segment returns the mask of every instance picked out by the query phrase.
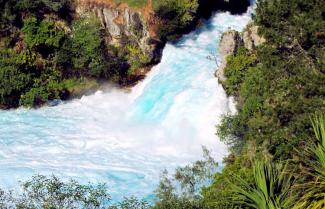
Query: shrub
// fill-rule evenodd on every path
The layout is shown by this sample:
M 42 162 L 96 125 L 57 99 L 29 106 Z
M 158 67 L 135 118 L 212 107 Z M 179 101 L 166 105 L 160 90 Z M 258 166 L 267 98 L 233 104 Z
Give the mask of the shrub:
M 17 106 L 18 104 L 20 93 L 24 91 L 30 84 L 32 82 L 31 75 L 29 74 L 22 73 L 17 66 L 12 65 L 6 66 L 1 66 L 0 64 L 0 104 L 5 105 L 5 107 Z
M 234 193 L 237 204 L 241 207 L 248 207 L 258 209 L 291 209 L 295 203 L 295 197 L 291 193 L 294 183 L 292 174 L 289 173 L 286 167 L 280 164 L 276 165 L 269 162 L 263 163 L 265 162 L 256 161 L 253 168 L 254 180 L 253 184 L 250 183 L 234 175 L 234 178 L 237 178 L 237 183 L 232 185 L 232 189 Z
M 33 107 L 39 106 L 47 102 L 48 101 L 56 99 L 60 99 L 63 92 L 65 88 L 66 87 L 61 84 L 65 84 L 60 82 L 60 74 L 54 74 L 59 72 L 52 71 L 47 73 L 42 74 L 40 78 L 34 78 L 33 85 L 28 91 L 21 95 L 20 100 L 20 105 L 24 106 Z
M 110 200 L 110 197 L 107 191 L 107 187 L 103 184 L 95 185 L 82 185 L 72 180 L 65 182 L 54 176 L 48 178 L 48 177 L 38 175 L 33 177 L 21 185 L 21 193 L 18 194 L 14 192 L 5 192 L 0 190 L 0 204 L 1 208 L 21 208 L 28 209 L 26 208 L 35 209 L 76 209 L 80 208 L 95 209 L 107 208 Z
M 256 59 L 254 56 L 254 54 L 250 55 L 247 49 L 243 47 L 239 48 L 235 55 L 227 57 L 227 65 L 224 71 L 227 78 L 227 79 L 224 84 L 226 92 L 230 95 L 239 95 L 239 90 L 244 80 L 246 75 L 249 74 L 249 69 L 255 65 Z
M 71 40 L 71 44 L 66 45 L 68 46 L 72 56 L 72 63 L 74 68 L 82 71 L 86 75 L 97 77 L 109 77 L 107 61 L 105 59 L 105 54 L 104 41 L 101 35 L 101 27 L 98 19 L 94 17 L 84 18 L 78 20 L 73 23 L 72 28 Z
M 132 45 L 128 45 L 127 48 L 128 51 L 126 56 L 126 60 L 128 60 L 129 65 L 130 63 L 129 73 L 131 73 L 143 66 L 144 66 L 150 62 L 150 58 L 138 47 Z
M 43 55 L 45 54 L 47 55 L 51 53 L 55 48 L 59 48 L 61 46 L 61 42 L 65 36 L 65 32 L 57 28 L 56 27 L 53 21 L 49 20 L 44 20 L 40 22 L 34 17 L 30 17 L 32 18 L 29 18 L 24 21 L 24 25 L 22 29 L 22 32 L 24 32 L 24 40 L 28 48 L 38 51 Z
M 161 2 L 157 8 L 156 13 L 157 17 L 162 21 L 159 27 L 158 34 L 159 38 L 163 40 L 173 40 L 181 35 L 193 22 L 196 17 L 196 13 L 198 9 L 199 5 L 197 0 L 167 0 Z
M 297 186 L 297 188 L 300 192 L 304 190 L 303 195 L 299 201 L 294 208 L 297 209 L 320 209 L 325 207 L 325 116 L 322 114 L 317 114 L 312 116 L 312 124 L 315 135 L 316 140 L 310 140 L 307 145 L 307 153 L 302 153 L 306 156 L 304 161 L 306 166 L 303 170 L 302 174 L 305 176 L 310 177 L 306 182 Z

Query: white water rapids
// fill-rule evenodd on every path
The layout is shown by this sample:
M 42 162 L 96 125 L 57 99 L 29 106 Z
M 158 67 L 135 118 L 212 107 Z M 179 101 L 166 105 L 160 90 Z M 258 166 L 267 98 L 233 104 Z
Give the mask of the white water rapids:
M 105 182 L 109 187 L 113 199 L 118 200 L 126 196 L 134 195 L 140 197 L 149 197 L 157 185 L 161 171 L 165 169 L 172 171 L 175 167 L 186 164 L 201 158 L 202 153 L 201 144 L 213 151 L 213 155 L 220 163 L 227 152 L 226 146 L 220 142 L 215 134 L 215 125 L 219 122 L 222 115 L 234 109 L 234 106 L 227 97 L 222 87 L 214 76 L 216 65 L 214 61 L 206 59 L 212 52 L 218 56 L 218 45 L 222 32 L 230 27 L 241 31 L 250 19 L 250 13 L 239 16 L 231 15 L 227 13 L 218 13 L 200 27 L 197 31 L 185 36 L 176 44 L 167 44 L 164 50 L 161 63 L 153 69 L 145 80 L 133 88 L 131 93 L 125 93 L 112 88 L 109 92 L 101 92 L 52 107 L 44 107 L 36 110 L 32 109 L 22 109 L 7 111 L 0 111 L 0 188 L 12 188 L 17 186 L 18 180 L 25 180 L 36 174 L 50 175 L 54 174 L 64 179 L 72 178 L 84 183 L 90 182 L 94 183 Z

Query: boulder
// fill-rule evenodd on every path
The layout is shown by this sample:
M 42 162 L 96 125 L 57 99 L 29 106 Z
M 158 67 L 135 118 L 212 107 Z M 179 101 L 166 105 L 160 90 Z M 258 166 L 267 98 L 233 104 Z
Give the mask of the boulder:
M 249 50 L 251 50 L 260 45 L 264 43 L 266 40 L 258 34 L 258 26 L 257 26 L 252 23 L 250 23 L 246 28 L 244 32 L 243 33 L 243 40 L 245 48 L 246 48 Z
M 264 37 L 261 37 L 258 33 L 258 26 L 254 25 L 253 23 L 249 23 L 244 31 L 242 35 L 238 32 L 234 30 L 229 30 L 225 32 L 222 36 L 219 47 L 219 50 L 221 58 L 221 63 L 216 73 L 216 77 L 218 78 L 220 82 L 224 82 L 227 78 L 224 75 L 224 69 L 226 68 L 227 64 L 227 57 L 231 55 L 234 55 L 240 46 L 244 46 L 246 48 L 251 51 L 252 50 L 266 41 Z
M 224 75 L 224 70 L 227 64 L 227 57 L 235 54 L 238 48 L 239 47 L 243 44 L 242 41 L 242 39 L 239 33 L 240 32 L 238 32 L 234 30 L 227 30 L 222 36 L 219 47 L 219 50 L 221 58 L 221 63 L 216 73 L 216 77 L 220 80 L 219 81 L 223 82 L 227 79 L 226 78 Z

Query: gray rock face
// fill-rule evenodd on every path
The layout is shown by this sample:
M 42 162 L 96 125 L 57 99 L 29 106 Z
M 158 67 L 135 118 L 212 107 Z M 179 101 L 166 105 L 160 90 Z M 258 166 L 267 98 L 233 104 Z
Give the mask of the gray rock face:
M 243 34 L 243 41 L 246 49 L 251 50 L 256 47 L 264 43 L 266 40 L 262 37 L 258 35 L 258 26 L 255 25 L 251 23 L 251 24 L 248 25 Z
M 95 14 L 100 20 L 102 25 L 106 30 L 107 38 L 106 36 L 106 41 L 110 44 L 117 46 L 122 46 L 130 42 L 137 44 L 142 51 L 148 55 L 153 60 L 161 59 L 157 54 L 156 49 L 156 45 L 151 42 L 153 42 L 150 36 L 149 30 L 146 23 L 142 18 L 142 14 L 138 11 L 131 10 L 127 7 L 112 7 L 97 5 L 90 6 L 78 5 L 76 9 L 77 14 L 81 16 L 85 16 Z
M 238 49 L 238 47 L 243 46 L 249 50 L 253 50 L 256 47 L 264 43 L 266 40 L 262 37 L 258 35 L 258 26 L 257 26 L 252 23 L 250 23 L 246 28 L 243 33 L 242 35 L 238 32 L 233 30 L 229 30 L 225 32 L 222 36 L 219 47 L 219 49 L 221 57 L 221 63 L 216 73 L 216 77 L 218 78 L 220 82 L 224 82 L 227 78 L 224 75 L 224 71 L 227 65 L 227 57 L 231 55 L 234 55 Z
M 219 49 L 221 57 L 221 63 L 216 73 L 216 77 L 220 80 L 219 81 L 223 82 L 227 79 L 226 78 L 224 75 L 224 70 L 227 64 L 227 57 L 231 55 L 234 55 L 240 45 L 242 45 L 242 39 L 239 33 L 240 32 L 238 32 L 234 30 L 228 30 L 223 34 L 220 42 Z
M 103 9 L 95 9 L 95 11 L 99 16 L 103 25 L 107 30 L 112 37 L 116 37 L 117 38 L 121 36 L 122 34 L 122 26 L 120 29 L 120 26 L 116 23 L 113 21 L 119 17 L 119 12 L 116 10 L 114 10 L 105 8 Z
M 222 36 L 219 47 L 220 55 L 221 53 L 222 58 L 224 58 L 227 56 L 232 55 L 235 53 L 239 46 L 242 42 L 239 32 L 238 32 L 234 30 L 227 30 Z

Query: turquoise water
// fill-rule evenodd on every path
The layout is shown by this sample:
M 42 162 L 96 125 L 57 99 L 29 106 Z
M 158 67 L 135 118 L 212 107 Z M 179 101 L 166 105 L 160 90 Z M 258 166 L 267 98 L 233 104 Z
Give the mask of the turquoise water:
M 35 174 L 51 175 L 53 173 L 64 179 L 73 178 L 84 183 L 91 182 L 104 182 L 108 184 L 113 199 L 118 200 L 124 196 L 134 195 L 140 197 L 149 197 L 158 182 L 160 173 L 164 169 L 172 170 L 178 166 L 187 164 L 201 158 L 201 144 L 213 150 L 213 156 L 220 162 L 227 152 L 226 146 L 219 141 L 215 134 L 215 125 L 219 122 L 221 115 L 234 110 L 234 106 L 214 76 L 216 68 L 216 62 L 206 58 L 212 54 L 218 56 L 217 46 L 222 32 L 230 27 L 240 31 L 248 23 L 250 14 L 236 16 L 225 13 L 219 13 L 203 24 L 201 28 L 194 32 L 185 36 L 176 44 L 168 44 L 164 50 L 161 63 L 153 69 L 145 80 L 133 88 L 131 93 L 126 93 L 108 86 L 106 91 L 100 91 L 93 95 L 88 96 L 52 107 L 44 107 L 36 110 L 28 109 L 21 109 L 9 111 L 0 111 L 0 187 L 7 188 L 15 188 L 19 180 L 24 180 Z

